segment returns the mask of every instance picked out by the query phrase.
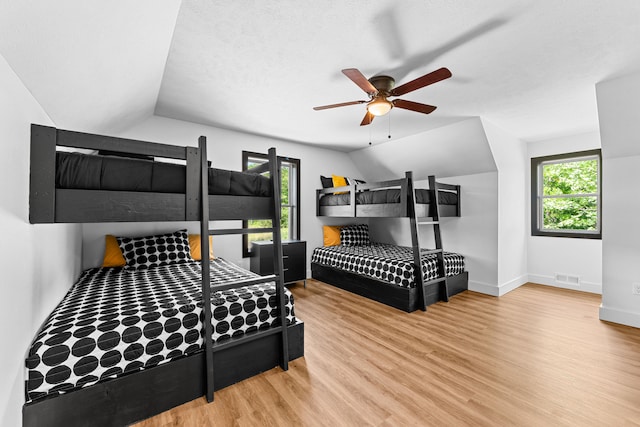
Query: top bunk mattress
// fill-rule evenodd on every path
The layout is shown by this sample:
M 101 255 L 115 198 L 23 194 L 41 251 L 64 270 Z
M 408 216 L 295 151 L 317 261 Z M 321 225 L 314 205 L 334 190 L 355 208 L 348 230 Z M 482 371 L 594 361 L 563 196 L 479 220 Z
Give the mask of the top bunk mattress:
M 383 204 L 400 203 L 401 195 L 401 190 L 396 188 L 391 189 L 384 189 L 380 190 L 364 191 L 356 193 L 356 204 Z M 329 194 L 325 195 L 320 198 L 320 206 L 341 206 L 350 204 L 350 192 L 342 194 Z M 440 205 L 457 205 L 458 201 L 458 196 L 455 192 L 439 190 L 438 193 L 438 201 Z M 431 204 L 431 191 L 427 189 L 416 189 L 416 202 L 420 204 Z
M 57 151 L 56 156 L 56 188 L 73 189 L 127 191 L 170 193 L 186 193 L 186 169 L 185 165 L 156 161 L 149 159 L 137 159 L 125 157 L 102 155 L 94 155 Z M 218 195 L 253 196 L 270 197 L 272 192 L 269 178 L 256 173 L 223 170 L 209 167 L 209 194 Z

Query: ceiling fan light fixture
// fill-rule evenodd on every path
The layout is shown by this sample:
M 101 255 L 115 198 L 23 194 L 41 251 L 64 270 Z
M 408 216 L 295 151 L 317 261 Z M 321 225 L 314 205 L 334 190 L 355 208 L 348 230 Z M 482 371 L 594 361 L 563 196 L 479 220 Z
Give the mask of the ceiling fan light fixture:
M 367 111 L 375 116 L 382 116 L 386 114 L 390 111 L 393 106 L 392 103 L 383 97 L 378 97 L 368 103 L 367 107 Z

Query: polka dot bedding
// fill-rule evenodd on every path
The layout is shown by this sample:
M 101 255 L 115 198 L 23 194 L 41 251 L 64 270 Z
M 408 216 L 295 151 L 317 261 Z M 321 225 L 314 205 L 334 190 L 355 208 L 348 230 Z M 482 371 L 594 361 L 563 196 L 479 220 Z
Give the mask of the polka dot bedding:
M 403 287 L 415 287 L 415 275 L 413 265 L 413 248 L 381 243 L 371 243 L 370 245 L 354 246 L 346 246 L 342 245 L 321 247 L 313 249 L 312 262 L 363 275 Z M 464 257 L 459 254 L 444 251 L 445 271 L 447 276 L 457 275 L 464 271 Z M 423 276 L 426 281 L 437 278 L 437 271 L 436 254 L 421 254 Z
M 192 261 L 181 264 L 175 264 L 140 270 L 124 268 L 95 268 L 86 270 L 46 321 L 31 345 L 26 362 L 27 377 L 26 386 L 27 402 L 85 387 L 95 383 L 157 365 L 199 351 L 203 346 L 202 330 L 201 271 L 199 262 Z M 271 282 L 229 290 L 212 292 L 213 341 L 219 343 L 234 337 L 280 324 L 275 284 Z M 211 261 L 211 283 L 217 285 L 258 276 L 220 258 Z M 292 295 L 285 289 L 287 324 L 296 323 Z

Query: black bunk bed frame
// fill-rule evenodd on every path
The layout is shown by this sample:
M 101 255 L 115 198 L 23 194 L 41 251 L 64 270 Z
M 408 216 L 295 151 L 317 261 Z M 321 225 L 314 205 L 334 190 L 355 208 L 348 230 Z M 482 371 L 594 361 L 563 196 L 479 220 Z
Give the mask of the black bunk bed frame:
M 412 172 L 406 172 L 405 177 L 396 180 L 321 189 L 316 191 L 316 216 L 339 217 L 404 217 L 410 219 L 413 259 L 416 287 L 406 288 L 354 273 L 311 262 L 312 277 L 316 279 L 340 288 L 408 312 L 412 312 L 419 308 L 425 312 L 428 305 L 441 301 L 448 301 L 449 297 L 468 289 L 468 271 L 452 276 L 445 276 L 444 255 L 440 230 L 440 216 L 460 216 L 460 186 L 436 182 L 435 176 L 428 177 L 430 195 L 432 203 L 426 204 L 416 203 Z M 418 228 L 422 225 L 433 226 L 436 248 L 428 252 L 437 256 L 438 277 L 425 283 L 421 267 L 419 235 Z M 400 186 L 400 202 L 381 204 L 356 204 L 356 193 L 360 191 L 385 189 Z M 332 194 L 337 191 L 349 191 L 350 205 L 332 206 L 320 206 L 320 198 L 326 194 Z M 439 205 L 437 196 L 439 190 L 452 191 L 458 195 L 456 205 Z
M 205 320 L 204 349 L 179 359 L 63 394 L 26 403 L 23 408 L 23 426 L 117 426 L 131 424 L 203 396 L 213 402 L 213 392 L 279 365 L 284 370 L 288 370 L 288 361 L 304 356 L 304 324 L 300 321 L 287 326 L 285 303 L 280 225 L 280 174 L 275 148 L 269 149 L 268 162 L 255 172 L 269 171 L 273 190 L 272 197 L 208 195 L 208 183 L 206 137 L 199 137 L 198 147 L 183 147 L 69 131 L 33 124 L 31 134 L 30 223 L 146 222 L 157 221 L 199 221 L 201 232 L 201 254 L 209 254 L 209 235 L 240 234 L 251 232 L 272 232 L 276 275 L 210 287 L 210 266 L 208 257 L 202 256 L 202 289 Z M 55 189 L 56 145 L 95 150 L 106 150 L 186 160 L 186 194 L 64 189 Z M 252 333 L 217 344 L 212 343 L 210 292 L 269 282 L 275 280 L 280 316 L 280 326 Z M 257 229 L 209 229 L 209 220 L 272 219 L 273 228 Z

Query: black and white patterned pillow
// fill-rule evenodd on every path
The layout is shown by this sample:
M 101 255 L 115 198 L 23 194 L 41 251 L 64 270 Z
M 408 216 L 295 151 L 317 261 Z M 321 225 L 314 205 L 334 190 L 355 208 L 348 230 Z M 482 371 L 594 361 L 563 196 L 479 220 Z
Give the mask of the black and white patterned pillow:
M 340 240 L 341 244 L 345 246 L 349 246 L 370 245 L 370 242 L 368 226 L 367 224 L 359 224 L 355 225 L 350 225 L 342 227 L 340 231 Z
M 182 263 L 192 260 L 188 238 L 187 230 L 180 230 L 175 232 L 165 234 L 134 238 L 126 237 L 117 237 L 117 241 L 126 262 L 127 268 L 138 269 L 146 269 L 158 266 Z

